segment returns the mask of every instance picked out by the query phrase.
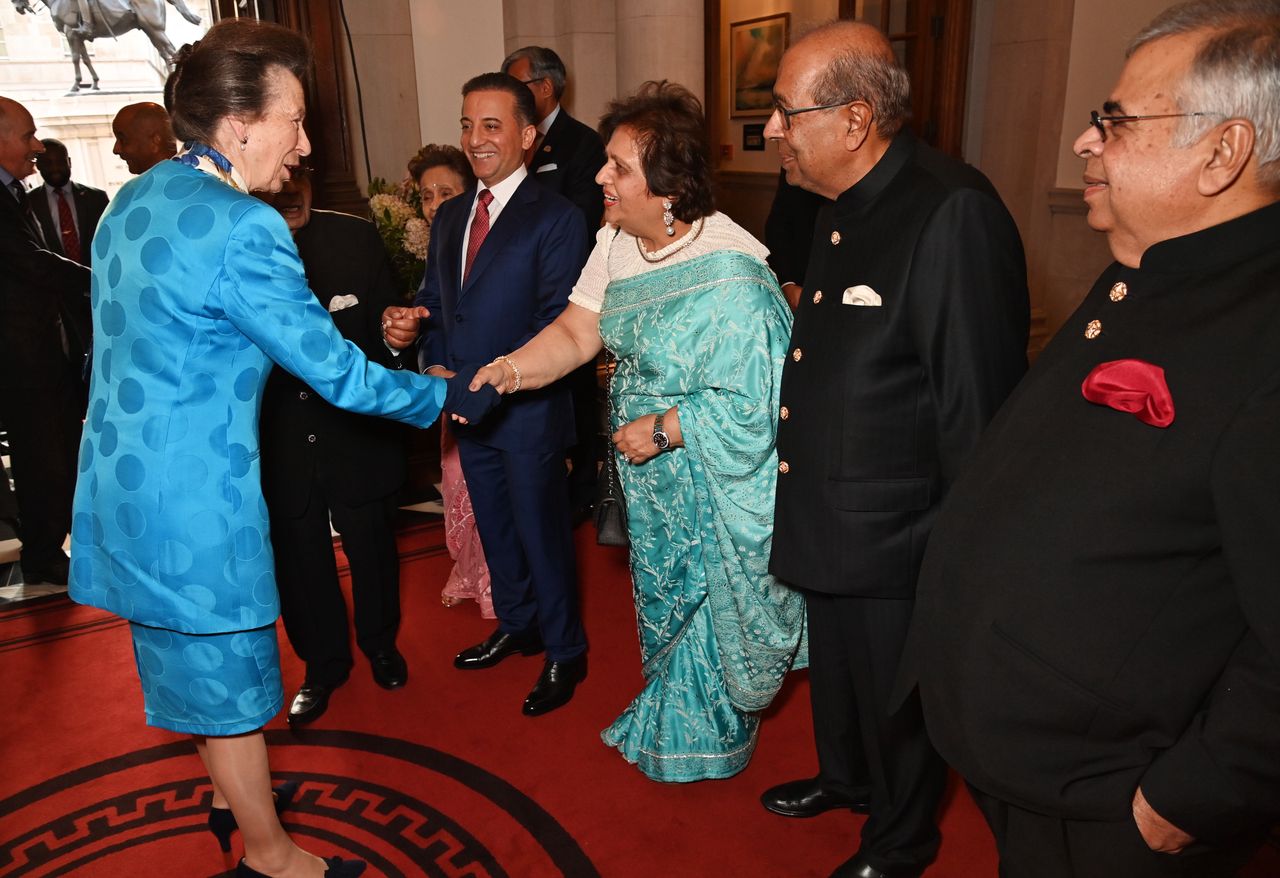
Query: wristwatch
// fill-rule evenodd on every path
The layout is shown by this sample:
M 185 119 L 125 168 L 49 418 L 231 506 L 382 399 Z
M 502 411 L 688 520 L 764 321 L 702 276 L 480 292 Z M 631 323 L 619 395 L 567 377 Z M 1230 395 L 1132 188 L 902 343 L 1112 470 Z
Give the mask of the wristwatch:
M 664 429 L 663 423 L 665 412 L 656 414 L 654 423 L 652 440 L 659 451 L 665 451 L 670 445 L 670 438 Z

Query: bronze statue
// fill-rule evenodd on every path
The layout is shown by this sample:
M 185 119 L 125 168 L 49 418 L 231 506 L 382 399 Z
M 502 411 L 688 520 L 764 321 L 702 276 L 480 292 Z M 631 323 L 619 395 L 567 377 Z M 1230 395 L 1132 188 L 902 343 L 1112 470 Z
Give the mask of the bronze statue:
M 55 26 L 68 42 L 76 77 L 70 90 L 76 92 L 90 84 L 81 81 L 81 60 L 87 66 L 92 78 L 92 89 L 99 89 L 99 79 L 84 47 L 85 41 L 107 36 L 115 38 L 132 29 L 142 30 L 170 68 L 176 49 L 165 34 L 166 2 L 171 5 L 190 23 L 199 24 L 202 18 L 189 9 L 183 0 L 47 0 L 46 4 Z M 29 0 L 11 0 L 19 14 L 36 13 Z

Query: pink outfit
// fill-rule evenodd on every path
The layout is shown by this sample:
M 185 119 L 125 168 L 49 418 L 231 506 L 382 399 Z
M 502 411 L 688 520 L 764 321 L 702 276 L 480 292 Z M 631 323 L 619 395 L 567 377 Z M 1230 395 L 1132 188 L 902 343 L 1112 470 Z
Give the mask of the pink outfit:
M 447 548 L 455 562 L 442 593 L 443 598 L 475 599 L 480 607 L 482 618 L 496 619 L 491 595 L 490 576 L 477 528 L 469 494 L 463 475 L 456 444 L 446 423 L 442 421 L 442 453 L 441 460 L 445 531 Z

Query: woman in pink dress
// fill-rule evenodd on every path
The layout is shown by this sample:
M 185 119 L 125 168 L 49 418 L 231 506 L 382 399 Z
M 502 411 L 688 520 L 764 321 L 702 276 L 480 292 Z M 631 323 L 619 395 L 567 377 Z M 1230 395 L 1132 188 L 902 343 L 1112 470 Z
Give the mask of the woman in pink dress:
M 490 590 L 490 576 L 478 533 L 455 442 L 446 420 L 442 420 L 441 491 L 443 498 L 447 549 L 455 562 L 442 593 L 442 601 L 445 606 L 454 606 L 466 599 L 476 599 L 484 618 L 495 619 Z M 423 215 L 429 227 L 441 203 L 471 188 L 475 181 L 470 166 L 460 149 L 453 146 L 430 144 L 423 147 L 409 163 L 409 174 L 417 183 L 421 197 Z

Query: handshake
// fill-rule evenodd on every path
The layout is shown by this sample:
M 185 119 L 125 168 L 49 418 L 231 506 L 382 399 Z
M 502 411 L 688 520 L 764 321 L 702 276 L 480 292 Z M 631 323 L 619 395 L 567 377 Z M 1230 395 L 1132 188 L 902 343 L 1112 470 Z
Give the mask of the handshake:
M 473 392 L 469 386 L 480 367 L 472 365 L 463 367 L 452 376 L 445 379 L 446 387 L 444 410 L 455 415 L 464 423 L 478 423 L 491 411 L 499 405 L 501 397 L 497 390 L 489 384 L 483 384 Z

